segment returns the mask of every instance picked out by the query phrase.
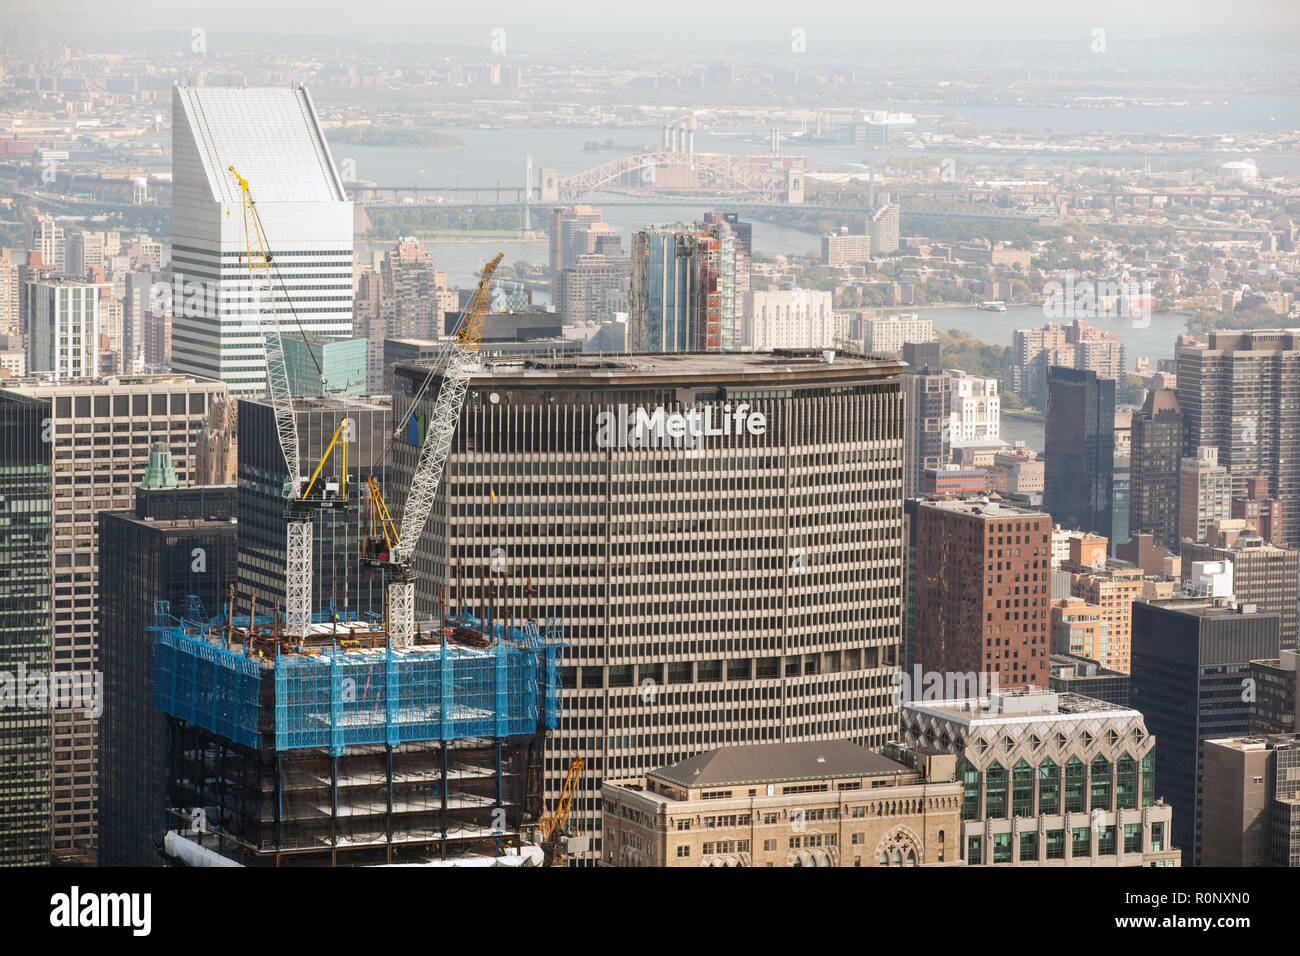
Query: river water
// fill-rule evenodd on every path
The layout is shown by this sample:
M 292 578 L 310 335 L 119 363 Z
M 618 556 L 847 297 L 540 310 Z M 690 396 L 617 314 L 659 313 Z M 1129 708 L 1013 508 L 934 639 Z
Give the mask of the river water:
M 464 140 L 466 145 L 426 149 L 341 145 L 334 150 L 337 164 L 348 163 L 357 178 L 387 185 L 467 185 L 515 187 L 523 181 L 525 155 L 532 153 L 535 167 L 554 164 L 562 177 L 619 157 L 620 152 L 584 151 L 584 143 L 612 139 L 618 144 L 656 146 L 659 128 L 600 127 L 596 128 L 490 130 L 450 128 L 443 131 Z M 1158 130 L 1181 118 L 1193 120 L 1191 128 L 1253 129 L 1271 127 L 1274 114 L 1294 117 L 1294 102 L 1290 100 L 1258 103 L 1244 115 L 1216 104 L 1185 110 L 963 110 L 963 115 L 984 121 L 992 128 L 1016 127 L 1085 130 L 1098 128 Z M 453 287 L 473 285 L 485 261 L 502 251 L 508 264 L 522 259 L 539 265 L 549 261 L 546 239 L 437 240 L 426 241 L 438 270 L 446 272 Z M 1037 306 L 1014 306 L 1004 313 L 984 312 L 972 307 L 910 309 L 931 320 L 937 330 L 961 330 L 989 344 L 1011 346 L 1013 331 L 1054 321 Z M 1172 357 L 1175 338 L 1186 329 L 1184 315 L 1156 312 L 1144 324 L 1128 319 L 1091 319 L 1092 323 L 1115 333 L 1127 344 L 1130 370 L 1139 356 L 1155 361 Z M 623 237 L 625 250 L 634 232 L 647 225 L 697 220 L 706 212 L 721 208 L 716 204 L 604 206 L 605 220 Z M 752 224 L 754 248 L 760 254 L 816 254 L 821 246 L 819 234 L 756 221 Z M 808 156 L 814 168 L 835 169 L 845 162 L 882 162 L 891 156 L 917 156 L 916 151 L 874 150 L 791 141 L 782 147 Z M 768 151 L 766 142 L 751 142 L 743 133 L 698 131 L 696 150 L 750 154 Z M 1042 420 L 1008 418 L 1003 419 L 1003 438 L 1043 448 Z M 1178 160 L 1217 164 L 1240 156 L 1209 153 L 1177 155 Z M 961 154 L 965 160 L 1008 160 L 1010 152 Z M 1300 171 L 1300 158 L 1261 159 L 1261 164 L 1279 162 L 1288 169 Z M 386 248 L 389 243 L 359 240 L 359 255 Z M 533 228 L 542 226 L 548 209 L 540 204 L 533 209 Z M 1107 161 L 1141 162 L 1142 156 L 1106 153 Z M 535 300 L 544 305 L 547 297 L 538 294 Z
M 431 148 L 387 147 L 340 144 L 331 148 L 339 168 L 355 169 L 355 178 L 390 186 L 521 186 L 527 155 L 532 154 L 535 168 L 553 164 L 564 177 L 620 157 L 624 151 L 585 151 L 584 144 L 612 139 L 619 145 L 659 148 L 660 127 L 601 126 L 597 127 L 483 129 L 457 126 L 437 130 L 462 140 L 465 145 Z M 1072 134 L 1103 130 L 1125 134 L 1287 132 L 1300 127 L 1300 97 L 1237 96 L 1182 106 L 1078 108 L 912 106 L 890 103 L 890 108 L 965 119 L 991 133 L 1018 129 Z M 804 142 L 801 127 L 783 127 L 782 151 L 806 156 L 812 169 L 834 172 L 850 161 L 883 164 L 888 158 L 925 156 L 920 151 Z M 1154 169 L 1163 161 L 1214 166 L 1253 155 L 1263 172 L 1300 172 L 1300 156 L 1224 151 L 1150 154 Z M 770 152 L 766 129 L 697 130 L 695 150 L 750 155 Z M 1060 163 L 1062 155 L 1010 150 L 953 152 L 963 162 L 997 162 Z M 1089 163 L 1105 158 L 1106 163 L 1140 165 L 1144 158 L 1141 152 L 1079 152 L 1064 155 L 1072 162 Z

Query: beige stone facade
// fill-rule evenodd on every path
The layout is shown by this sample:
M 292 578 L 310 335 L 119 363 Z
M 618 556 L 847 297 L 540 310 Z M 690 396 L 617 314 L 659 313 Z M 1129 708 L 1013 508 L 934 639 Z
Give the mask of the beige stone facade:
M 955 757 L 937 755 L 928 775 L 845 741 L 729 748 L 705 754 L 633 780 L 607 781 L 602 789 L 605 835 L 602 857 L 604 865 L 634 867 L 756 866 L 761 867 L 849 867 L 962 865 L 956 840 L 960 830 L 960 786 L 954 779 Z M 730 783 L 709 772 L 720 763 L 752 768 L 794 767 L 806 759 L 810 769 L 733 773 Z M 676 770 L 702 766 L 703 785 L 687 784 Z M 821 777 L 813 767 L 828 768 Z

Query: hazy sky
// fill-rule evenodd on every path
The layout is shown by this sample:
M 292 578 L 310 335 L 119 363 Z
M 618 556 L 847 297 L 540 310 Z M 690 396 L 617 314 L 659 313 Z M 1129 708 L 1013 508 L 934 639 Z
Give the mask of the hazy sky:
M 885 45 L 917 49 L 948 49 L 981 52 L 1002 45 L 1079 46 L 1085 50 L 1094 29 L 1105 28 L 1110 47 L 1158 53 L 1162 39 L 1195 37 L 1197 46 L 1216 44 L 1295 49 L 1300 35 L 1300 2 L 1290 0 L 1094 0 L 1061 3 L 1057 0 L 966 0 L 791 2 L 784 0 L 702 3 L 697 0 L 486 0 L 478 3 L 405 0 L 271 0 L 257 3 L 221 3 L 214 0 L 128 0 L 112 3 L 72 0 L 6 0 L 4 18 L 61 35 L 118 39 L 204 27 L 211 39 L 224 36 L 315 35 L 366 42 L 396 42 L 486 49 L 492 29 L 505 28 L 508 47 L 520 52 L 580 49 L 731 51 L 758 57 L 789 52 L 792 29 L 806 31 L 808 53 L 846 56 Z

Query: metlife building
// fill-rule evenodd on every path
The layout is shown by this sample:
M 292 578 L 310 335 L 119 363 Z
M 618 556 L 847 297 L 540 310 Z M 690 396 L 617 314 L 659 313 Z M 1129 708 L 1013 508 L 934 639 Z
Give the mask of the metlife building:
M 564 638 L 561 715 L 544 753 L 545 800 L 553 806 L 572 757 L 586 761 L 573 813 L 599 855 L 601 780 L 630 777 L 722 745 L 842 739 L 877 748 L 896 735 L 899 717 L 891 677 L 899 666 L 903 608 L 903 413 L 899 361 L 794 351 L 770 353 L 681 353 L 528 361 L 490 361 L 471 379 L 438 500 L 415 556 L 419 616 L 434 614 L 440 589 L 477 609 L 490 600 L 499 612 L 560 618 Z M 438 385 L 435 380 L 393 446 L 392 501 L 404 501 Z M 394 407 L 403 410 L 429 373 L 426 363 L 394 367 Z

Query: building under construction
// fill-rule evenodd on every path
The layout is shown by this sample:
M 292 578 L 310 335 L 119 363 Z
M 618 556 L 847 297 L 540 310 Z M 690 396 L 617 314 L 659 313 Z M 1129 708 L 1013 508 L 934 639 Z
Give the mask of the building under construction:
M 179 619 L 160 606 L 155 623 L 154 696 L 169 723 L 169 800 L 178 833 L 244 865 L 353 865 L 424 862 L 464 854 L 493 854 L 520 843 L 522 833 L 540 817 L 540 740 L 556 723 L 559 641 L 559 624 L 495 615 L 490 606 L 417 625 L 414 642 L 396 647 L 381 617 L 342 620 L 318 613 L 302 638 L 288 636 L 279 611 L 232 619 L 228 614 L 209 619 L 195 606 Z

